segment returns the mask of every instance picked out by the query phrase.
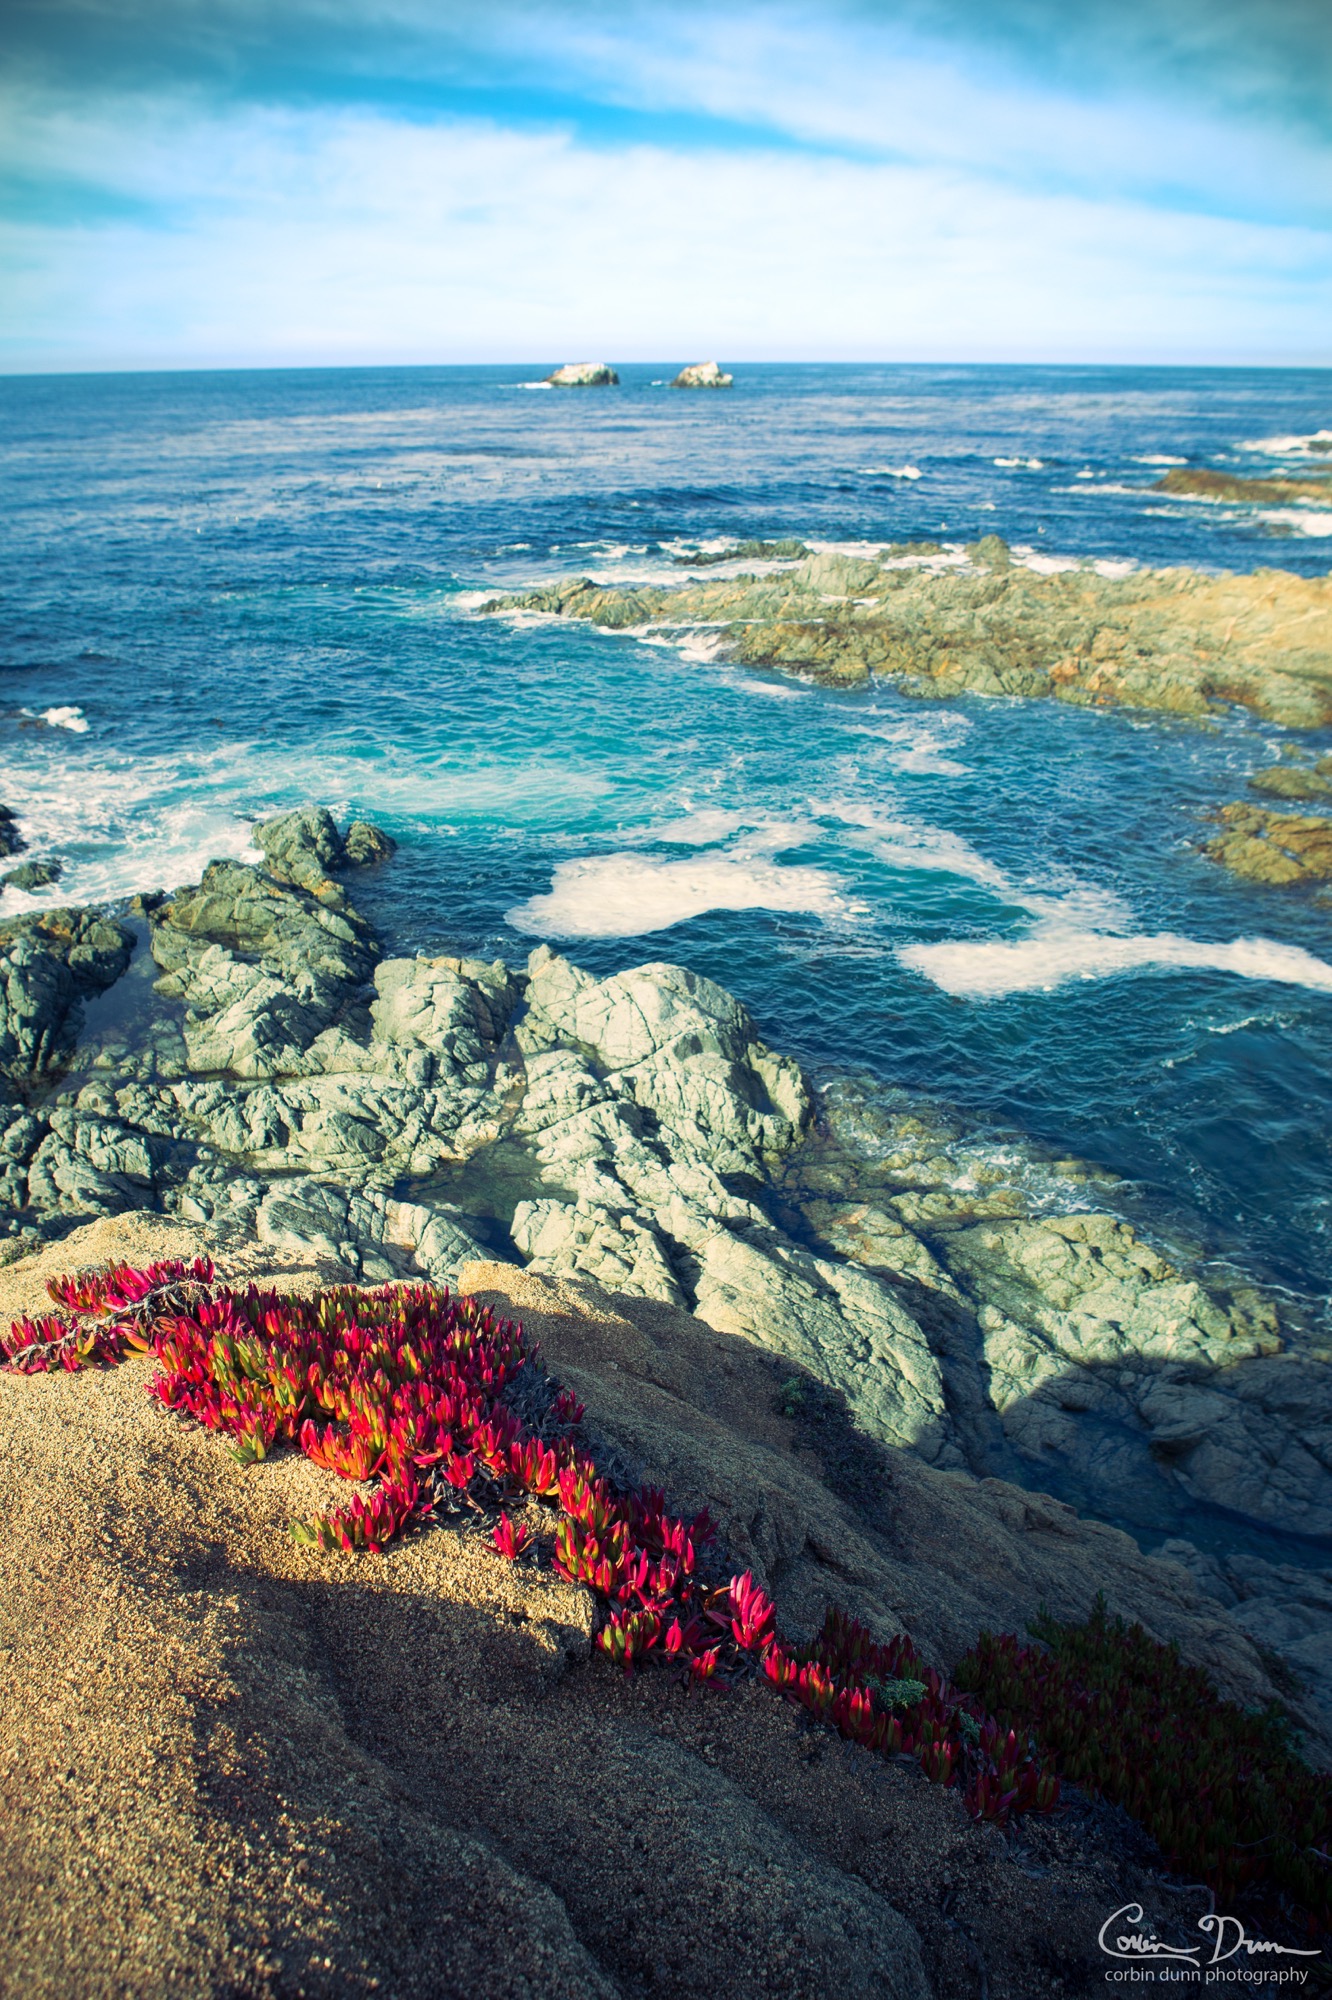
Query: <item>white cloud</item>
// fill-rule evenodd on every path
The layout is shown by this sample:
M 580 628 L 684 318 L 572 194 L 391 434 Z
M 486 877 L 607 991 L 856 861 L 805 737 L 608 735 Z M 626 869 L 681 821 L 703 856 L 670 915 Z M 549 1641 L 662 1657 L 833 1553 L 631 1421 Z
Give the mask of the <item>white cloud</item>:
M 368 113 L 240 109 L 226 116 L 189 102 L 148 101 L 78 113 L 11 101 L 7 149 L 30 176 L 57 170 L 158 210 L 76 227 L 11 223 L 0 246 L 8 269 L 2 354 L 8 367 L 567 358 L 934 358 L 1304 358 L 1326 353 L 1332 314 L 1328 234 L 996 184 L 967 166 L 884 164 L 794 153 L 589 147 L 562 133 L 512 131 L 476 123 L 414 124 Z

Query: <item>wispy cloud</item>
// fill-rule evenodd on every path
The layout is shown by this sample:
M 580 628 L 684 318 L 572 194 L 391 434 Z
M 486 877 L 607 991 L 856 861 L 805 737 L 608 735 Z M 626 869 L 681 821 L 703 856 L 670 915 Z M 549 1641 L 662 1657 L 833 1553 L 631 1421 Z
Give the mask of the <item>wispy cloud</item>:
M 1223 0 L 1054 6 L 1054 0 L 845 0 L 843 5 L 624 6 L 613 16 L 505 0 L 465 16 L 414 0 L 274 6 L 259 0 L 179 0 L 168 8 L 118 0 L 12 0 L 10 79 L 0 105 L 0 252 L 6 267 L 0 364 L 14 367 L 374 359 L 557 358 L 578 348 L 631 360 L 719 350 L 736 357 L 1318 358 L 1332 351 L 1332 140 L 1307 115 L 1327 77 L 1320 2 Z

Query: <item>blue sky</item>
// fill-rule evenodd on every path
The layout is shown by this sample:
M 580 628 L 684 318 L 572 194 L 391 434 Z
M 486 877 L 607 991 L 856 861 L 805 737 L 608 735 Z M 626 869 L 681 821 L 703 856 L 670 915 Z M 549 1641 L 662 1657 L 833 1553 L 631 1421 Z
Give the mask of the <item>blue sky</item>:
M 499 360 L 991 359 L 1332 362 L 1332 6 L 1317 0 L 801 0 L 587 6 L 495 0 L 483 8 L 403 0 L 7 0 L 0 89 L 0 369 Z

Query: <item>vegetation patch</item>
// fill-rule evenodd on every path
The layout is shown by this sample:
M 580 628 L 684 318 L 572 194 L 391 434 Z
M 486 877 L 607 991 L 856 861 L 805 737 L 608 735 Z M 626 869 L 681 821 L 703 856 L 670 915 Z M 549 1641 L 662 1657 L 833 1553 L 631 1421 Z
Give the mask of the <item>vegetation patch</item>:
M 1323 1927 L 1332 1922 L 1332 1785 L 1293 1755 L 1279 1711 L 1251 1713 L 1220 1697 L 1204 1672 L 1181 1661 L 1178 1651 L 1108 1613 L 1101 1598 L 1085 1622 L 1061 1623 L 1043 1616 L 1031 1627 L 1040 1644 L 1024 1645 L 1011 1635 L 984 1635 L 956 1669 L 956 1680 L 1012 1731 L 1033 1735 L 1067 1779 L 1127 1810 L 1152 1834 L 1171 1869 L 1205 1881 L 1223 1903 L 1249 1887 L 1287 1897 Z

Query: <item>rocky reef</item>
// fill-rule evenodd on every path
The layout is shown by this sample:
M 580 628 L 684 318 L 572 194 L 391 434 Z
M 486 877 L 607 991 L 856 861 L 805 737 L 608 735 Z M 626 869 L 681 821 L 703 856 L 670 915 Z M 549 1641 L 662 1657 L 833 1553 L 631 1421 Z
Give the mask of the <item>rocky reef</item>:
M 520 610 L 582 620 L 613 630 L 681 631 L 707 626 L 718 648 L 739 661 L 837 685 L 886 678 L 910 694 L 948 699 L 967 693 L 1048 697 L 1085 706 L 1123 705 L 1200 717 L 1236 705 L 1287 727 L 1312 728 L 1332 724 L 1332 578 L 1304 578 L 1276 570 L 1212 577 L 1184 570 L 1145 571 L 1109 578 L 1084 565 L 1046 575 L 1014 560 L 998 536 L 975 544 L 965 565 L 928 547 L 862 558 L 827 552 L 804 556 L 775 571 L 659 586 L 606 587 L 579 576 L 481 606 L 482 614 Z
M 1250 881 L 1280 886 L 1317 884 L 1332 880 L 1332 816 L 1273 811 L 1240 801 L 1222 808 L 1215 817 L 1224 830 L 1206 843 L 1204 851 L 1230 871 Z
M 1154 484 L 1154 490 L 1168 494 L 1214 500 L 1279 506 L 1302 502 L 1332 503 L 1332 477 L 1321 475 L 1293 477 L 1285 475 L 1259 478 L 1240 476 L 1205 468 L 1173 468 Z
M 170 1216 L 220 1253 L 315 1259 L 326 1273 L 372 1282 L 415 1275 L 455 1284 L 463 1267 L 497 1258 L 551 1280 L 676 1316 L 761 1359 L 772 1393 L 817 1452 L 853 1435 L 978 1493 L 1003 1480 L 1166 1544 L 1200 1583 L 1270 1645 L 1287 1695 L 1313 1730 L 1325 1728 L 1332 1585 L 1316 1551 L 1332 1545 L 1332 1366 L 1320 1341 L 1242 1280 L 1223 1285 L 1130 1226 L 1094 1173 L 1063 1161 L 1019 1179 L 932 1111 L 849 1077 L 817 1089 L 725 990 L 679 966 L 655 962 L 599 980 L 542 945 L 520 970 L 463 956 L 387 957 L 347 892 L 347 870 L 383 859 L 391 843 L 364 824 L 341 835 L 327 813 L 311 808 L 257 828 L 262 865 L 214 861 L 199 884 L 112 919 L 90 911 L 49 911 L 0 926 L 0 1065 L 7 1080 L 0 1145 L 0 1211 L 11 1261 L 99 1217 Z M 1311 1552 L 1308 1565 L 1287 1560 L 1290 1536 Z
M 1224 830 L 1206 843 L 1204 850 L 1210 857 L 1247 880 L 1279 886 L 1320 884 L 1332 878 L 1332 816 L 1326 812 L 1301 814 L 1255 806 L 1250 802 L 1238 802 L 1222 808 L 1214 817 Z M 1249 781 L 1249 790 L 1292 803 L 1325 805 L 1332 800 L 1332 757 L 1311 758 L 1295 750 L 1280 764 L 1258 771 Z
M 723 372 L 714 360 L 686 365 L 673 380 L 671 386 L 676 388 L 697 389 L 730 388 L 733 384 L 734 378 L 732 374 Z
M 563 387 L 615 386 L 620 382 L 616 371 L 604 362 L 564 363 L 544 379 L 552 386 Z

